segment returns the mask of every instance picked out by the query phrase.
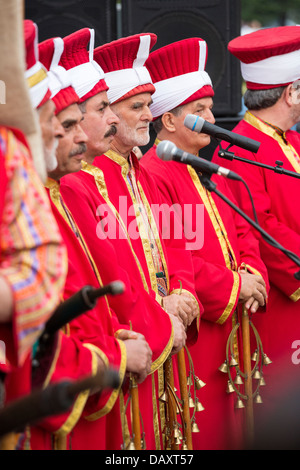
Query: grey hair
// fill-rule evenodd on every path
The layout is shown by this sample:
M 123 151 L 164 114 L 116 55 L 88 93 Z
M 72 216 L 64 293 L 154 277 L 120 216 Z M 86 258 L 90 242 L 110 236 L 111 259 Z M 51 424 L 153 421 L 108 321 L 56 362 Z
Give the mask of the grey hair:
M 87 100 L 81 103 L 78 103 L 79 108 L 82 113 L 82 114 L 86 113 L 86 104 Z
M 250 110 L 256 110 L 265 109 L 270 107 L 276 104 L 276 103 L 282 95 L 286 87 L 282 86 L 283 87 L 278 87 L 270 89 L 262 90 L 247 90 L 244 95 L 244 102 L 246 107 Z
M 157 135 L 158 134 L 162 131 L 163 127 L 162 118 L 162 116 L 160 116 L 152 122 L 153 128 Z M 171 113 L 176 116 L 180 115 L 181 111 L 182 112 L 184 105 L 181 105 L 169 111 Z

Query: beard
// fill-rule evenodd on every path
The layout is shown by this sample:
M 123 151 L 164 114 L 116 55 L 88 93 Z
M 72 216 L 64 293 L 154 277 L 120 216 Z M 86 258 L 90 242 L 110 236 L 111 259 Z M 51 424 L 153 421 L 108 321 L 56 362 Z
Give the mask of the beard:
M 147 145 L 149 143 L 150 137 L 149 128 L 149 124 L 147 124 L 148 128 L 148 129 L 143 132 L 136 129 L 133 129 L 130 127 L 123 121 L 118 125 L 117 136 L 125 145 L 129 145 L 133 147 L 138 146 L 138 147 Z
M 47 171 L 50 172 L 56 169 L 58 162 L 57 164 L 56 152 L 59 142 L 57 138 L 55 138 L 54 143 L 51 149 L 47 148 L 44 144 L 44 155 L 46 166 Z

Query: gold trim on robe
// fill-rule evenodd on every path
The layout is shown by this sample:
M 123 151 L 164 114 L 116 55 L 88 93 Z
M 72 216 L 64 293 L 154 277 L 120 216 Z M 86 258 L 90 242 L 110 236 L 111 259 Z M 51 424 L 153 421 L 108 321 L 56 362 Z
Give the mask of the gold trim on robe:
M 118 341 L 120 346 L 121 352 L 121 362 L 119 370 L 120 382 L 118 389 L 113 390 L 110 396 L 108 401 L 103 409 L 97 411 L 88 416 L 84 417 L 88 421 L 94 421 L 102 417 L 108 413 L 113 407 L 119 395 L 122 384 L 125 376 L 126 370 L 127 360 L 126 347 L 123 341 Z M 102 358 L 103 354 L 102 351 L 97 348 L 93 345 L 88 345 L 89 349 L 95 350 L 98 355 Z M 107 358 L 105 362 L 107 366 L 108 364 Z
M 226 267 L 232 271 L 233 275 L 233 283 L 229 301 L 223 313 L 215 323 L 222 324 L 226 321 L 232 310 L 238 296 L 240 285 L 240 277 L 237 271 L 237 263 L 235 255 L 230 243 L 225 227 L 216 205 L 210 193 L 208 193 L 202 185 L 196 172 L 189 164 L 187 167 L 193 183 L 194 184 L 205 207 L 209 216 L 220 245 L 224 258 Z M 230 249 L 234 264 L 234 271 L 232 268 L 228 251 Z
M 109 206 L 123 229 L 126 234 L 127 239 L 131 250 L 141 275 L 143 281 L 143 285 L 146 291 L 149 292 L 144 272 L 140 263 L 133 249 L 130 239 L 129 235 L 122 219 L 115 207 L 109 199 L 104 177 L 102 170 L 98 168 L 83 162 L 83 171 L 93 176 L 95 180 L 96 185 L 100 193 L 105 200 Z M 173 346 L 174 334 L 173 330 L 169 341 L 161 355 L 152 363 L 151 368 L 151 373 L 155 372 L 165 361 L 169 355 Z M 126 160 L 116 154 L 116 156 L 125 161 Z M 157 292 L 157 288 L 156 286 L 155 292 Z
M 277 141 L 282 151 L 285 155 L 296 172 L 300 174 L 300 165 L 297 161 L 295 155 L 298 155 L 300 160 L 300 157 L 297 152 L 294 148 L 290 143 L 284 141 L 285 137 L 285 131 L 281 137 L 276 130 L 266 123 L 259 119 L 250 112 L 246 111 L 244 118 L 245 122 L 246 122 L 262 132 Z

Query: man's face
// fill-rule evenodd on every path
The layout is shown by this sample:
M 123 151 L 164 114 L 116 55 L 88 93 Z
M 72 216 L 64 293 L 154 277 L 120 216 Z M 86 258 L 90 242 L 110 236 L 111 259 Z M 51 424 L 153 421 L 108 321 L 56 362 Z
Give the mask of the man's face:
M 110 108 L 107 93 L 104 91 L 88 99 L 85 103 L 84 120 L 82 123 L 82 128 L 88 137 L 86 159 L 91 163 L 94 158 L 106 152 L 110 147 L 112 141 L 117 131 L 117 127 L 120 121 Z
M 114 146 L 120 150 L 128 149 L 130 150 L 134 147 L 147 145 L 150 139 L 149 129 L 149 125 L 152 120 L 152 115 L 149 107 L 152 102 L 151 95 L 150 93 L 141 93 L 111 105 L 112 109 L 121 121 L 118 127 L 118 131 L 113 142 Z
M 181 149 L 185 151 L 196 155 L 200 149 L 210 144 L 211 138 L 206 134 L 200 133 L 200 134 L 189 129 L 184 125 L 184 120 L 187 114 L 194 114 L 201 117 L 214 125 L 215 119 L 212 111 L 213 105 L 213 101 L 211 97 L 205 97 L 191 102 L 183 106 L 181 113 L 177 116 L 174 116 L 174 123 L 176 127 L 176 131 L 174 135 L 174 143 Z
M 55 105 L 52 100 L 48 100 L 38 109 L 38 113 L 42 136 L 43 146 L 44 150 L 44 154 L 46 165 L 47 171 L 51 171 L 55 169 L 57 165 L 56 151 L 58 144 L 58 139 L 64 135 L 64 131 L 55 114 Z
M 70 173 L 81 171 L 81 161 L 83 160 L 86 147 L 87 137 L 81 127 L 81 123 L 83 119 L 83 116 L 77 104 L 73 104 L 62 111 L 57 116 L 57 117 L 64 130 L 64 136 L 59 139 L 59 144 L 57 150 L 57 160 L 58 164 L 56 170 L 47 173 L 53 179 L 58 180 L 63 176 Z

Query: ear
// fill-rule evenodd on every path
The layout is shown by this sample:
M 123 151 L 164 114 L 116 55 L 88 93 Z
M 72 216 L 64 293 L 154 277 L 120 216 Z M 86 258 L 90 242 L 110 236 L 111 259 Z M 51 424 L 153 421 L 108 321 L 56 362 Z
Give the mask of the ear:
M 168 132 L 172 132 L 172 133 L 176 131 L 175 121 L 175 117 L 172 113 L 168 112 L 167 112 L 162 115 L 162 121 L 163 125 Z
M 300 102 L 300 80 L 295 81 L 295 82 L 288 86 L 289 90 L 289 99 L 288 103 L 290 107 L 292 105 L 299 104 Z
M 295 87 L 293 87 L 293 84 L 291 84 L 287 86 L 285 92 L 285 100 L 288 106 L 291 107 L 295 102 L 295 98 L 298 93 L 297 92 Z

